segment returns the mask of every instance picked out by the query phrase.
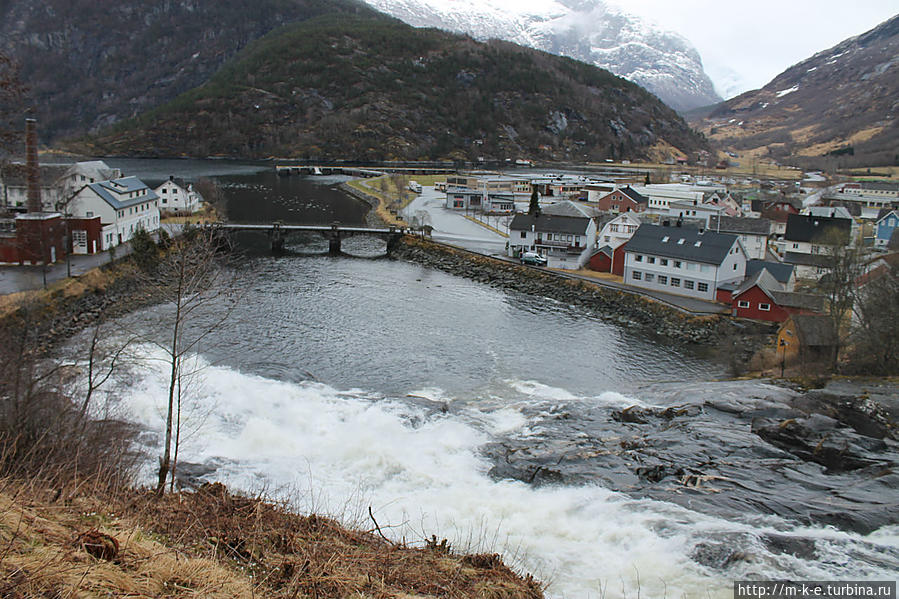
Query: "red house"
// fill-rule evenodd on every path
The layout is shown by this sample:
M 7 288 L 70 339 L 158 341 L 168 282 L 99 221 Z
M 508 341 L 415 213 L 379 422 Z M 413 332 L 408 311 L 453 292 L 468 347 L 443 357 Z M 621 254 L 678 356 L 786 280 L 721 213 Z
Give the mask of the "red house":
M 823 310 L 823 297 L 814 294 L 790 292 L 784 291 L 782 286 L 767 270 L 762 269 L 744 283 L 732 296 L 732 314 L 736 317 L 777 322 L 785 322 L 789 316 L 795 314 L 820 314 Z
M 598 200 L 598 209 L 602 211 L 609 212 L 623 213 L 628 211 L 641 212 L 645 210 L 648 206 L 648 198 L 637 192 L 629 186 L 622 188 L 618 188 L 605 195 Z
M 625 243 L 614 249 L 607 245 L 596 251 L 590 258 L 588 264 L 588 268 L 597 272 L 610 272 L 619 276 L 623 276 L 625 257 Z

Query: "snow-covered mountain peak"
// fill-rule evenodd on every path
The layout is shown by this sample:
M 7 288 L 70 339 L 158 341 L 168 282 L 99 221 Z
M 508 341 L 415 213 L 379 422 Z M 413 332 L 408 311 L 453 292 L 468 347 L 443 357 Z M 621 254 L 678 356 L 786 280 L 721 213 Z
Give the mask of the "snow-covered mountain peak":
M 370 5 L 415 26 L 435 27 L 468 34 L 478 39 L 498 38 L 584 61 L 606 69 L 641 85 L 675 108 L 683 110 L 720 101 L 711 81 L 704 71 L 699 53 L 685 38 L 629 13 L 620 6 L 598 0 L 433 0 L 366 0 Z

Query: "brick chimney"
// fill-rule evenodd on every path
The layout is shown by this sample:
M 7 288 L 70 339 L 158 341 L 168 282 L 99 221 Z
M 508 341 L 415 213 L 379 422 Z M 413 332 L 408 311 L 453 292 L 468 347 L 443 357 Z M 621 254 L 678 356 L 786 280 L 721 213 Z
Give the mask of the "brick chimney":
M 29 119 L 26 119 L 26 164 L 27 186 L 27 212 L 33 213 L 42 211 L 39 164 L 38 160 L 36 119 Z

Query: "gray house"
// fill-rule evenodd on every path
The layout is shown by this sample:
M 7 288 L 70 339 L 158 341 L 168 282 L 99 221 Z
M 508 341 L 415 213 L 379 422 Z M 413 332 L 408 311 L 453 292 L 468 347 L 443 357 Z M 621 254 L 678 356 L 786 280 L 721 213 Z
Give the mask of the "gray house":
M 732 287 L 744 280 L 748 256 L 738 236 L 685 227 L 642 224 L 637 230 L 625 247 L 624 282 L 633 286 L 713 301 L 717 300 L 717 289 L 722 286 Z

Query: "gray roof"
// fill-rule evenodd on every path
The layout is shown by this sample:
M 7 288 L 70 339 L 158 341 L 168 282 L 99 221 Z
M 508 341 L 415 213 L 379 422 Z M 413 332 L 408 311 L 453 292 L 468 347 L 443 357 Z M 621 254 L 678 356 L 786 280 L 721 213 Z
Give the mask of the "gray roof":
M 27 187 L 27 168 L 26 164 L 16 162 L 4 165 L 0 171 L 0 179 L 5 186 L 12 187 Z M 66 172 L 68 165 L 48 164 L 39 164 L 39 172 L 40 184 L 42 188 L 52 187 Z
M 824 298 L 819 295 L 808 293 L 779 291 L 775 290 L 771 290 L 767 292 L 774 301 L 779 306 L 804 309 L 816 312 L 823 312 L 824 306 Z
M 583 217 L 562 216 L 547 214 L 542 214 L 537 217 L 522 213 L 515 215 L 510 225 L 510 230 L 519 231 L 528 231 L 533 230 L 539 232 L 561 233 L 583 235 L 585 234 L 591 222 L 591 218 Z
M 718 232 L 766 236 L 770 234 L 771 226 L 770 220 L 763 218 L 731 217 L 724 215 L 710 215 L 708 225 L 709 229 Z
M 890 208 L 881 208 L 878 214 L 875 222 L 879 223 L 880 221 L 884 219 L 891 214 L 895 213 L 899 217 L 899 210 L 894 209 Z
M 756 273 L 763 269 L 767 270 L 776 280 L 785 285 L 789 282 L 795 267 L 791 264 L 767 261 L 755 259 L 752 259 L 747 262 L 746 271 L 746 276 L 751 277 Z
M 828 256 L 821 254 L 814 255 L 795 252 L 786 252 L 784 255 L 784 262 L 793 265 L 805 266 L 826 267 L 829 265 L 829 261 Z
M 835 217 L 817 216 L 790 214 L 788 217 L 786 231 L 783 238 L 788 241 L 799 242 L 825 243 L 831 241 L 840 240 L 844 243 L 848 243 L 850 236 L 852 223 L 850 219 Z
M 593 207 L 568 200 L 559 202 L 543 208 L 541 212 L 545 215 L 561 216 L 578 217 L 594 217 L 601 216 L 603 213 Z
M 139 178 L 131 176 L 111 181 L 104 181 L 87 185 L 90 189 L 116 210 L 130 207 L 141 203 L 158 199 L 156 193 L 148 188 Z M 131 198 L 118 199 L 117 193 L 123 193 L 138 192 L 143 190 L 147 190 L 146 194 Z
M 860 184 L 862 189 L 872 190 L 891 191 L 899 191 L 899 184 L 895 183 L 882 182 L 876 181 L 861 181 Z
M 752 275 L 746 278 L 734 295 L 735 298 L 753 287 L 757 286 L 762 289 L 765 293 L 771 296 L 771 291 L 783 290 L 783 286 L 768 270 L 763 268 Z
M 736 235 L 703 231 L 691 228 L 642 224 L 625 247 L 627 252 L 655 255 L 717 265 L 722 263 L 738 239 Z

